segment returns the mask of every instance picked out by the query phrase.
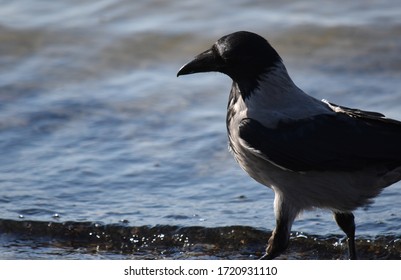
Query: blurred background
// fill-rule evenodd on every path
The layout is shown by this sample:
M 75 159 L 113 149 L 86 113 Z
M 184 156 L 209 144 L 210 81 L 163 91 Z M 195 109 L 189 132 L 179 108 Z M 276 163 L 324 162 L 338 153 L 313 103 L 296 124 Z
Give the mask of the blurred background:
M 274 228 L 273 192 L 250 179 L 237 165 L 227 149 L 225 114 L 231 80 L 224 75 L 213 73 L 176 78 L 177 70 L 184 64 L 224 35 L 239 30 L 249 30 L 266 37 L 281 55 L 295 83 L 312 96 L 350 107 L 382 112 L 388 117 L 401 119 L 401 4 L 398 0 L 359 1 L 263 1 L 241 0 L 220 2 L 207 0 L 199 1 L 57 0 L 0 0 L 0 243 L 0 258 L 97 258 L 104 255 L 87 251 L 78 253 L 66 245 L 54 246 L 54 241 L 42 226 L 70 222 L 101 226 L 115 225 L 132 230 L 142 227 L 174 226 L 180 228 L 200 227 L 206 230 L 218 227 L 238 226 L 246 233 L 248 228 L 269 232 Z M 397 243 L 401 234 L 401 184 L 397 183 L 384 191 L 374 204 L 356 212 L 357 234 L 363 242 L 390 236 L 391 244 Z M 294 225 L 295 237 L 315 235 L 322 240 L 332 234 L 343 236 L 328 211 L 317 210 L 303 214 Z M 42 243 L 28 234 L 25 229 L 37 226 Z M 133 258 L 129 255 L 107 250 L 106 258 Z M 194 233 L 188 232 L 187 240 L 198 240 Z M 330 239 L 328 246 L 338 247 L 337 241 Z M 388 244 L 388 240 L 378 246 L 383 249 Z M 159 229 L 157 236 L 168 234 Z M 159 257 L 149 253 L 148 258 Z

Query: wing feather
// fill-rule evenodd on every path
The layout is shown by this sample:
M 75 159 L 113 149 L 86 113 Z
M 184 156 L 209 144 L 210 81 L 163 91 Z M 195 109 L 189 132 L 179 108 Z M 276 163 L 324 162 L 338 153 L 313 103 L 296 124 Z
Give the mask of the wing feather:
M 252 152 L 281 167 L 295 171 L 322 170 L 337 170 L 350 171 L 360 169 L 372 164 L 387 164 L 391 169 L 401 165 L 401 122 L 384 118 L 381 114 L 372 112 L 358 111 L 348 108 L 340 107 L 344 112 L 334 114 L 323 114 L 299 120 L 287 121 L 278 124 L 277 128 L 267 128 L 256 120 L 248 118 L 241 120 L 239 131 L 240 137 L 245 142 L 245 146 Z

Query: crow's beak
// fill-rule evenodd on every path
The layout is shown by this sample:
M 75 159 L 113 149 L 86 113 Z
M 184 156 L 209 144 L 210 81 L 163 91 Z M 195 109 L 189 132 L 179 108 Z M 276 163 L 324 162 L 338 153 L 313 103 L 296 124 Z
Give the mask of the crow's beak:
M 210 49 L 195 57 L 194 59 L 181 67 L 177 74 L 177 77 L 183 75 L 184 75 L 203 72 L 220 71 L 221 67 L 223 66 L 222 64 L 222 60 L 219 55 L 215 53 L 214 49 Z

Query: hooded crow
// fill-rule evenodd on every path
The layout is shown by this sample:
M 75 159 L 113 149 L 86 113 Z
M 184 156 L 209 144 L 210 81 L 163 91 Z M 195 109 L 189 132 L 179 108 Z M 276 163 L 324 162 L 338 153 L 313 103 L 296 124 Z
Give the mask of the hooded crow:
M 251 32 L 239 31 L 220 38 L 211 48 L 200 54 L 180 69 L 176 76 L 202 72 L 216 71 L 228 75 L 233 81 L 228 103 L 226 120 L 228 135 L 229 147 L 239 165 L 256 181 L 272 189 L 275 193 L 274 206 L 276 225 L 268 242 L 266 252 L 261 259 L 272 259 L 278 256 L 287 248 L 292 224 L 297 215 L 304 210 L 319 208 L 328 209 L 333 212 L 335 221 L 347 236 L 349 258 L 356 260 L 354 210 L 371 202 L 384 188 L 401 180 L 401 122 L 387 118 L 382 114 L 339 106 L 324 100 L 318 100 L 308 95 L 295 85 L 289 76 L 280 56 L 265 38 Z

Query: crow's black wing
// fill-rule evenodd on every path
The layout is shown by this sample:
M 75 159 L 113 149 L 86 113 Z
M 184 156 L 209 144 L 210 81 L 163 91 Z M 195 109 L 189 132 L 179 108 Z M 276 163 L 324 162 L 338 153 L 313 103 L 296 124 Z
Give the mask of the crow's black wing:
M 326 114 L 318 115 L 304 119 L 282 122 L 275 128 L 267 128 L 256 120 L 248 118 L 241 121 L 239 133 L 241 138 L 248 149 L 259 156 L 285 169 L 296 171 L 321 170 L 337 170 L 348 171 L 357 170 L 372 164 L 386 164 L 390 169 L 401 165 L 401 122 L 384 118 L 382 114 L 339 107 L 343 111 L 336 114 Z

